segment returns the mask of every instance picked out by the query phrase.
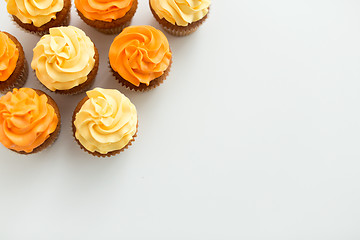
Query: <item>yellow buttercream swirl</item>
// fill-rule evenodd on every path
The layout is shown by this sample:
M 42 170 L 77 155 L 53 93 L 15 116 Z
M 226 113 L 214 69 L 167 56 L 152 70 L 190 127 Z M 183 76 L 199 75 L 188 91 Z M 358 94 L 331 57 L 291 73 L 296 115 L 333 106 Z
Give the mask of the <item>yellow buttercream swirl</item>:
M 7 4 L 7 12 L 15 16 L 21 21 L 25 23 L 33 24 L 34 26 L 39 27 L 49 22 L 53 19 L 56 19 L 56 13 L 62 11 L 64 4 L 64 0 L 6 0 Z
M 96 88 L 86 92 L 89 99 L 84 103 L 75 117 L 74 125 L 76 129 L 75 136 L 79 141 L 88 151 L 92 152 L 96 151 L 102 154 L 106 154 L 112 151 L 119 150 L 126 146 L 136 133 L 137 127 L 137 114 L 135 106 L 130 101 L 128 98 L 117 90 L 109 89 Z
M 87 76 L 93 68 L 95 63 L 95 49 L 93 44 L 89 37 L 87 37 L 83 31 L 78 28 L 72 26 L 62 27 L 51 28 L 49 34 L 42 37 L 33 50 L 34 55 L 30 66 L 36 71 L 37 78 L 49 89 L 53 91 L 58 90 L 67 90 L 77 86 L 83 83 L 87 80 Z
M 5 33 L 1 32 L 0 33 L 0 82 L 2 81 L 6 81 L 11 75 L 15 69 L 16 67 L 17 61 L 19 57 L 19 51 L 16 46 L 16 45 Z
M 150 0 L 151 7 L 159 17 L 160 19 L 165 18 L 169 22 L 176 25 L 181 26 L 186 26 L 203 18 L 208 12 L 211 1 L 209 0 Z
M 55 130 L 59 121 L 56 113 L 53 107 L 48 102 L 46 94 L 38 95 L 35 90 L 28 88 L 22 88 L 18 89 L 14 88 L 13 92 L 9 92 L 0 98 L 0 142 L 6 147 L 18 151 L 32 152 L 35 148 L 41 145 Z

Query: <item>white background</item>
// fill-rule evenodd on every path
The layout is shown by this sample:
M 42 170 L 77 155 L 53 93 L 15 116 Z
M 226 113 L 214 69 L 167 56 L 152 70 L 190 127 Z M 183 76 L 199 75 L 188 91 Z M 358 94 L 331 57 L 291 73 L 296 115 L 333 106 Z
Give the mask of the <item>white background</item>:
M 63 96 L 50 93 L 58 103 L 62 117 L 62 131 L 54 145 L 41 153 L 29 156 L 18 155 L 0 146 L 0 240 L 127 239 L 209 239 L 276 239 L 360 239 L 360 26 L 360 2 L 356 0 L 214 0 L 209 17 L 197 32 L 187 37 L 174 37 L 167 34 L 173 53 L 173 65 L 167 80 L 157 89 L 144 93 L 132 92 L 121 87 L 109 73 L 107 52 L 114 37 L 98 33 L 80 20 L 73 6 L 71 24 L 84 30 L 100 51 L 100 66 L 94 87 L 115 88 L 127 95 L 137 108 L 139 116 L 139 132 L 135 142 L 129 149 L 113 158 L 101 159 L 90 156 L 79 148 L 71 134 L 71 116 L 76 103 L 85 96 Z M 7 13 L 4 0 L 0 4 L 0 30 L 8 31 L 19 39 L 25 49 L 27 61 L 31 62 L 33 49 L 39 38 L 16 27 Z M 148 24 L 160 28 L 150 12 L 147 0 L 140 0 L 138 9 L 133 19 L 132 25 Z M 25 87 L 43 88 L 31 72 Z

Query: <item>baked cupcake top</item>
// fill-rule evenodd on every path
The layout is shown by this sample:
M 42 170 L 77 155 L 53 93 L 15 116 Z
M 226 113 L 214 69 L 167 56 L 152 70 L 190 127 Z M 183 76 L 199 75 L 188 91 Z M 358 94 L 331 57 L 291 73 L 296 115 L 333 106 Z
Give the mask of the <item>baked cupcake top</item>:
M 92 20 L 98 20 L 108 22 L 118 19 L 124 16 L 131 8 L 134 1 L 132 0 L 94 0 L 75 0 L 75 6 L 87 19 Z
M 37 27 L 39 27 L 47 23 L 56 18 L 56 13 L 62 11 L 64 4 L 64 0 L 5 0 L 7 3 L 7 9 L 8 13 L 17 17 L 21 22 L 26 23 L 32 24 Z
M 58 117 L 53 107 L 47 103 L 48 99 L 45 94 L 39 95 L 32 88 L 22 88 L 18 89 L 14 88 L 12 92 L 9 92 L 0 98 L 0 142 L 6 147 L 18 151 L 32 152 L 35 148 L 41 145 L 56 129 L 58 122 Z
M 109 58 L 112 69 L 118 73 L 123 78 L 138 87 L 142 83 L 149 85 L 150 81 L 162 75 L 169 65 L 171 60 L 172 55 L 167 38 L 161 31 L 149 26 L 131 26 L 126 28 L 116 37 L 111 45 L 109 52 Z
M 74 124 L 76 129 L 75 134 L 76 139 L 89 151 L 92 152 L 96 151 L 102 154 L 106 154 L 112 151 L 119 150 L 126 146 L 133 137 L 137 129 L 137 114 L 135 106 L 130 101 L 128 98 L 117 90 L 109 89 L 96 88 L 86 92 L 89 99 L 83 104 L 81 108 L 76 114 Z
M 33 58 L 31 64 L 32 69 L 36 71 L 37 78 L 49 89 L 53 91 L 58 90 L 67 90 L 77 86 L 83 83 L 87 80 L 87 76 L 93 68 L 95 63 L 95 50 L 93 42 L 87 37 L 83 31 L 78 28 L 71 26 L 63 27 L 50 28 L 50 34 L 44 35 L 33 50 Z
M 175 25 L 182 26 L 186 26 L 201 19 L 208 13 L 211 0 L 150 0 L 151 7 L 159 17 L 160 19 L 165 18 L 169 22 Z
M 3 32 L 0 32 L 0 81 L 6 81 L 11 75 L 14 71 L 19 57 L 19 51 L 16 46 L 16 45 L 8 36 L 8 35 Z

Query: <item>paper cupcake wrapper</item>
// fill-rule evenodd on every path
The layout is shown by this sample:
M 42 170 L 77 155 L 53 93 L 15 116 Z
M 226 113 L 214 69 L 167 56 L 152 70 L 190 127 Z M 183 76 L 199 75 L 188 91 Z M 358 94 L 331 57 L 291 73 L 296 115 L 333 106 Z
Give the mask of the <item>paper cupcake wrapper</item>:
M 108 60 L 108 65 L 110 70 L 112 74 L 119 83 L 124 87 L 130 90 L 141 92 L 145 92 L 155 88 L 162 84 L 169 74 L 172 64 L 172 58 L 168 67 L 161 76 L 151 81 L 150 80 L 150 85 L 148 86 L 145 84 L 141 83 L 139 87 L 138 87 L 134 85 L 128 81 L 124 79 L 115 71 L 112 68 L 109 61 Z
M 120 26 L 112 28 L 94 28 L 98 31 L 105 34 L 109 35 L 118 34 L 125 28 L 130 25 L 131 21 L 131 20 L 126 22 Z
M 2 93 L 4 94 L 11 90 L 15 88 L 20 88 L 25 85 L 26 81 L 28 77 L 29 69 L 27 61 L 25 57 L 24 58 L 24 65 L 21 72 L 16 81 L 12 84 L 3 89 L 0 90 L 0 93 Z
M 160 23 L 160 24 L 163 28 L 166 31 L 171 34 L 175 36 L 185 36 L 189 35 L 194 32 L 200 27 L 198 26 L 191 28 L 182 30 L 174 28 L 170 28 L 165 25 L 164 25 Z
M 25 57 L 24 58 L 24 67 L 18 79 L 11 88 L 11 89 L 16 88 L 21 88 L 25 83 L 28 77 L 29 69 L 28 63 Z

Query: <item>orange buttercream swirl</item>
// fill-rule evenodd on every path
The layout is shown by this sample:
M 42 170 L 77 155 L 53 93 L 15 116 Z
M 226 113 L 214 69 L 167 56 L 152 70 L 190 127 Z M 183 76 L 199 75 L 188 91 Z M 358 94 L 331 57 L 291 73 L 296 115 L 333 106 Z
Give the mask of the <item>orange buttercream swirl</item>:
M 122 17 L 132 8 L 133 0 L 80 0 L 75 0 L 76 7 L 87 19 L 92 20 L 97 20 L 109 22 L 118 19 Z
M 168 67 L 170 63 L 172 55 L 167 38 L 161 31 L 149 26 L 131 26 L 124 29 L 114 40 L 109 51 L 109 56 L 110 64 L 113 70 L 119 73 L 121 77 L 135 85 L 138 86 L 142 83 L 149 85 L 150 81 L 161 76 Z
M 14 88 L 13 92 L 9 92 L 0 98 L 0 142 L 6 147 L 18 151 L 32 152 L 35 148 L 41 145 L 56 129 L 58 122 L 58 117 L 53 107 L 47 103 L 48 99 L 45 94 L 39 95 L 32 88 L 22 88 L 18 89 Z
M 16 66 L 18 58 L 19 58 L 19 51 L 16 46 L 16 45 L 5 33 L 1 32 L 0 33 L 0 81 L 5 81 L 10 77 L 14 70 Z

